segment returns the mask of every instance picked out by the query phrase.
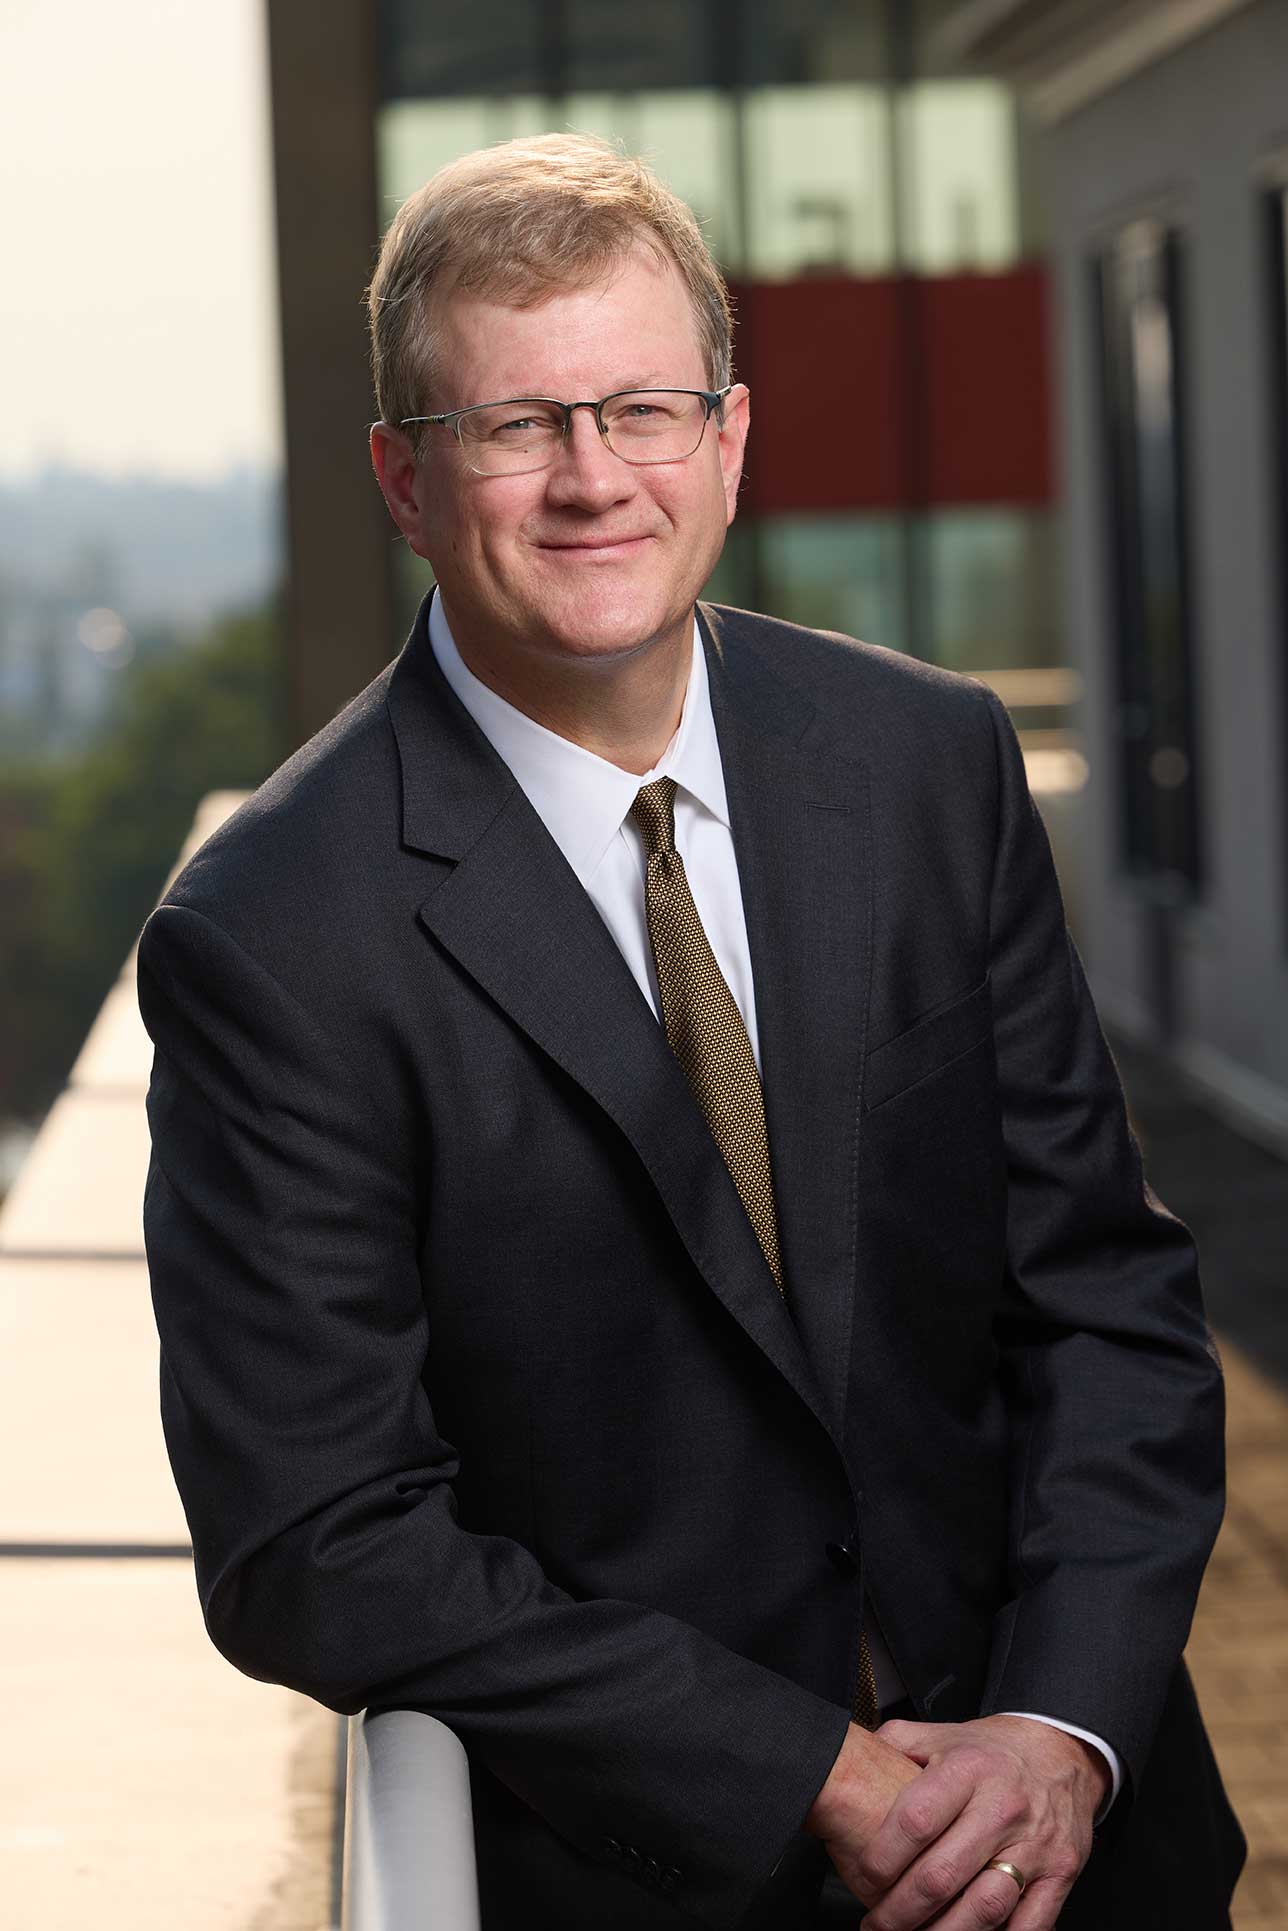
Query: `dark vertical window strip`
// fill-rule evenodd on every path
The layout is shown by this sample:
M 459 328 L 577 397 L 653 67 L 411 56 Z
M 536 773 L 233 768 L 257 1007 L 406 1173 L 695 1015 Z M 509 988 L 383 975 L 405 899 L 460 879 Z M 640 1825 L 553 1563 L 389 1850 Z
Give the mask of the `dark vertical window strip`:
M 1110 728 L 1115 750 L 1114 768 L 1118 794 L 1115 816 L 1117 864 L 1131 874 L 1143 866 L 1140 832 L 1141 816 L 1137 792 L 1138 761 L 1133 755 L 1133 724 L 1139 729 L 1141 694 L 1134 689 L 1135 659 L 1124 643 L 1139 627 L 1140 617 L 1133 595 L 1133 576 L 1128 563 L 1133 540 L 1129 520 L 1135 496 L 1132 442 L 1127 430 L 1129 401 L 1124 391 L 1124 345 L 1117 340 L 1119 309 L 1115 285 L 1115 258 L 1108 252 L 1093 258 L 1088 267 L 1088 310 L 1099 401 L 1100 457 L 1104 507 L 1103 536 L 1107 568 L 1106 607 L 1112 647 L 1112 690 L 1114 707 Z
M 1185 507 L 1187 452 L 1183 429 L 1184 363 L 1182 264 L 1179 239 L 1168 232 L 1153 250 L 1127 238 L 1106 248 L 1091 268 L 1093 328 L 1101 396 L 1102 460 L 1116 713 L 1113 721 L 1120 792 L 1118 851 L 1121 867 L 1162 904 L 1197 895 L 1201 882 L 1191 607 Z M 1166 322 L 1167 394 L 1141 398 L 1136 365 L 1143 302 L 1157 303 Z M 1165 422 L 1148 422 L 1144 410 L 1165 405 Z
M 1200 805 L 1202 773 L 1196 718 L 1201 716 L 1200 675 L 1194 632 L 1193 568 L 1191 550 L 1189 413 L 1186 406 L 1188 363 L 1188 308 L 1186 299 L 1184 242 L 1178 229 L 1167 230 L 1162 251 L 1163 292 L 1171 339 L 1171 420 L 1174 457 L 1172 471 L 1177 600 L 1177 662 L 1168 692 L 1168 717 L 1163 721 L 1168 742 L 1180 748 L 1188 763 L 1188 779 L 1171 794 L 1179 823 L 1167 838 L 1166 867 L 1176 869 L 1197 897 L 1206 883 Z
M 1271 412 L 1273 491 L 1271 511 L 1279 630 L 1278 679 L 1279 736 L 1277 766 L 1279 805 L 1281 939 L 1288 951 L 1288 185 L 1278 185 L 1262 195 L 1268 281 L 1266 311 L 1269 325 L 1268 389 Z

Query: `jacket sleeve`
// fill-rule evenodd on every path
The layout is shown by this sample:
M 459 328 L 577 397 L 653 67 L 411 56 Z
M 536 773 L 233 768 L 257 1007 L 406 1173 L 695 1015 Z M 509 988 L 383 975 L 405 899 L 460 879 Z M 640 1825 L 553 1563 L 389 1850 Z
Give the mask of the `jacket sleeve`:
M 575 1600 L 552 1585 L 521 1543 L 460 1528 L 452 1489 L 458 1460 L 431 1412 L 432 1342 L 418 1269 L 414 1166 L 428 1150 L 398 1144 L 358 1074 L 300 1003 L 204 912 L 168 902 L 147 921 L 137 955 L 140 1008 L 156 1049 L 148 1105 L 153 1150 L 145 1197 L 145 1241 L 161 1347 L 161 1399 L 166 1440 L 192 1534 L 199 1592 L 212 1641 L 246 1674 L 290 1686 L 341 1712 L 400 1704 L 439 1716 L 500 1779 L 584 1854 L 608 1864 L 604 1839 L 628 1841 L 676 1872 L 675 1901 L 716 1927 L 741 1916 L 795 1833 L 842 1745 L 848 1714 L 678 1620 L 623 1600 Z
M 1046 833 L 1028 791 L 1021 749 L 1003 706 L 989 691 L 997 754 L 998 816 L 990 927 L 995 1042 L 1008 1171 L 1007 1269 L 997 1335 L 1013 1440 L 1010 1566 L 1013 1595 L 995 1622 L 984 1711 L 1033 1710 L 1061 1718 L 1107 1739 L 1125 1762 L 1129 1795 L 1142 1769 L 1186 1636 L 1223 1507 L 1223 1387 L 1219 1363 L 1203 1313 L 1193 1241 L 1147 1185 L 1119 1083 L 1064 916 Z

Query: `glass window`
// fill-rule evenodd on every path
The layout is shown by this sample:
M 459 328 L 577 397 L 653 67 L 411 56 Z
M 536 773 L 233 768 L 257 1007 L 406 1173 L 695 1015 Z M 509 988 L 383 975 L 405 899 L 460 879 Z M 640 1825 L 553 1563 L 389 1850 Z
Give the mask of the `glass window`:
M 621 141 L 628 152 L 640 154 L 695 213 L 718 260 L 728 265 L 738 250 L 738 211 L 735 184 L 736 146 L 732 97 L 709 89 L 672 89 L 625 96 L 614 94 L 570 96 L 563 119 L 550 122 Z
M 1154 220 L 1132 223 L 1095 264 L 1102 374 L 1118 703 L 1116 717 L 1122 787 L 1121 845 L 1126 869 L 1173 894 L 1197 891 L 1200 879 L 1194 720 L 1195 709 L 1185 542 L 1181 357 L 1180 244 L 1177 232 Z
M 969 509 L 926 516 L 921 549 L 926 587 L 928 646 L 930 660 L 956 671 L 976 674 L 1021 668 L 1044 669 L 1062 664 L 1063 638 L 1057 602 L 1052 517 L 1047 513 L 1000 509 Z
M 405 98 L 440 98 L 482 93 L 502 95 L 540 90 L 549 53 L 541 34 L 545 10 L 526 0 L 472 0 L 468 7 L 425 7 L 422 0 L 378 0 L 376 11 L 378 86 L 380 99 L 387 102 Z
M 1020 255 L 1020 218 L 1017 195 L 1016 112 L 1010 91 L 988 80 L 930 81 L 905 89 L 899 107 L 901 231 L 906 265 L 922 273 L 943 273 L 969 269 L 996 269 L 1011 265 Z
M 708 0 L 717 23 L 717 45 L 724 50 L 732 32 L 738 36 L 738 68 L 731 74 L 726 57 L 722 65 L 726 85 L 732 85 L 736 74 L 748 86 L 833 84 L 853 81 L 884 82 L 890 79 L 889 21 L 887 7 L 846 0 Z
M 890 200 L 888 95 L 876 86 L 811 86 L 758 89 L 745 97 L 744 141 L 747 203 L 746 271 L 758 279 L 784 279 L 812 273 L 876 273 L 892 266 L 893 228 Z
M 627 151 L 641 154 L 696 213 L 718 258 L 727 263 L 738 254 L 738 210 L 734 191 L 736 144 L 732 98 L 713 90 L 675 89 L 627 96 L 611 93 L 574 93 L 557 102 L 532 94 L 502 95 L 395 101 L 384 106 L 377 115 L 377 150 L 382 214 L 390 220 L 399 205 L 445 163 L 477 148 L 524 135 L 569 128 L 623 142 Z
M 902 610 L 900 520 L 897 516 L 816 515 L 808 516 L 765 516 L 756 522 L 757 605 L 781 618 L 815 628 L 833 629 L 893 648 L 902 648 L 906 629 Z

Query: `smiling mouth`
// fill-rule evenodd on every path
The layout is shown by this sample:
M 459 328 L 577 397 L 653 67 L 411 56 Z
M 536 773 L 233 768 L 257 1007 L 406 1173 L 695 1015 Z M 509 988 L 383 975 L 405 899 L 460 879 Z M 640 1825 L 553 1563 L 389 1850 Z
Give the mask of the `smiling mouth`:
M 651 539 L 645 535 L 628 535 L 619 537 L 597 537 L 570 541 L 566 543 L 554 542 L 541 543 L 537 546 L 544 550 L 562 554 L 591 555 L 610 550 L 619 550 L 635 548 Z

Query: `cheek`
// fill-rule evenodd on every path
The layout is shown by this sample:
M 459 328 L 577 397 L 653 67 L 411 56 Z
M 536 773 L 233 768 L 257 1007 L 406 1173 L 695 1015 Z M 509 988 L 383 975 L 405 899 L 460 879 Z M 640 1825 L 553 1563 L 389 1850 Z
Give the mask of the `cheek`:
M 445 490 L 427 506 L 425 523 L 430 561 L 450 559 L 458 572 L 477 578 L 504 571 L 507 558 L 514 550 L 520 525 L 532 506 L 525 501 L 505 501 L 499 494 L 484 500 L 469 494 Z
M 691 470 L 656 490 L 656 500 L 676 530 L 686 537 L 694 547 L 703 547 L 712 531 L 723 531 L 726 523 L 724 488 L 718 467 L 707 470 Z

